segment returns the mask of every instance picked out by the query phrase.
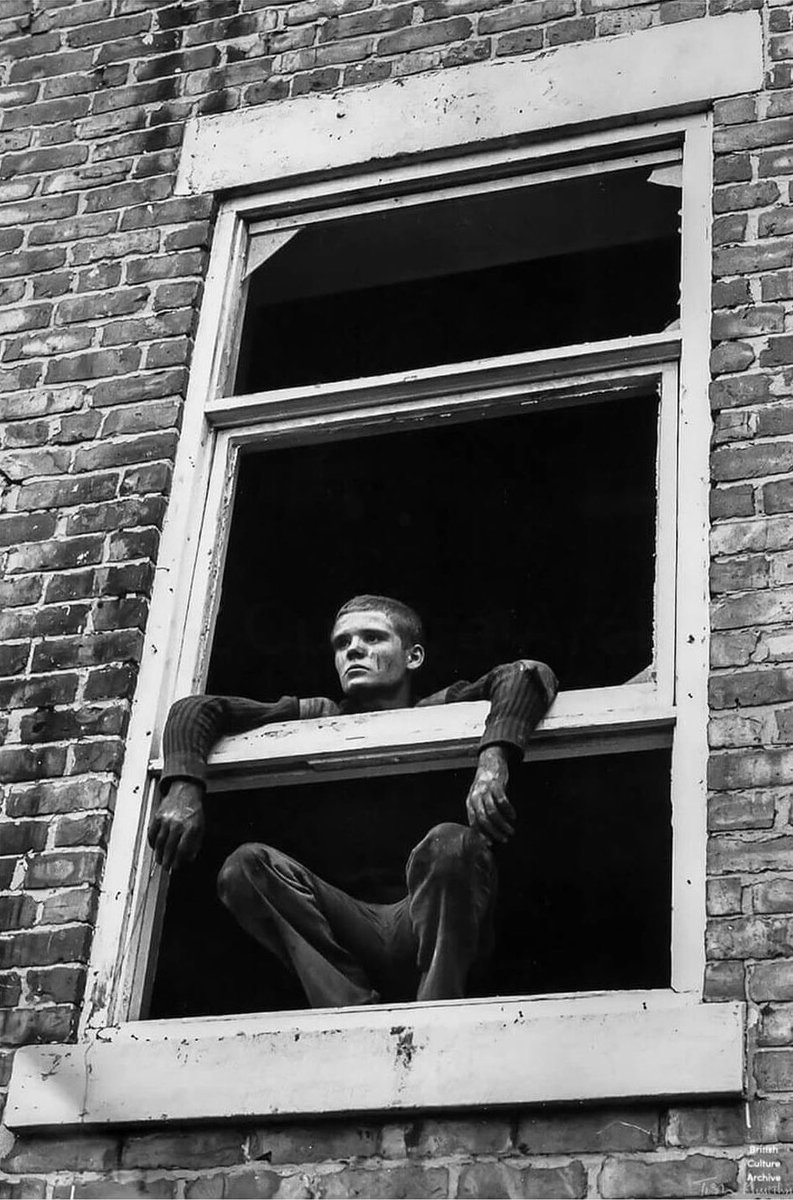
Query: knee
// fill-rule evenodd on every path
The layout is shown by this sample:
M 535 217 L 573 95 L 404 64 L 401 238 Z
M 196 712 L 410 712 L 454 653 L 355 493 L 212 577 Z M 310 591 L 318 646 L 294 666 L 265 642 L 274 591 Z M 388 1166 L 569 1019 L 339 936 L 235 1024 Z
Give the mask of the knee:
M 267 846 L 256 843 L 245 843 L 236 848 L 224 862 L 217 877 L 217 889 L 220 900 L 227 906 L 231 905 L 236 894 L 249 883 L 253 875 L 266 877 L 272 856 L 277 853 Z
M 455 823 L 447 822 L 433 827 L 415 849 L 411 858 L 411 866 L 421 867 L 434 876 L 446 878 L 469 872 L 472 862 L 481 857 L 490 855 L 489 845 L 482 836 L 470 827 Z

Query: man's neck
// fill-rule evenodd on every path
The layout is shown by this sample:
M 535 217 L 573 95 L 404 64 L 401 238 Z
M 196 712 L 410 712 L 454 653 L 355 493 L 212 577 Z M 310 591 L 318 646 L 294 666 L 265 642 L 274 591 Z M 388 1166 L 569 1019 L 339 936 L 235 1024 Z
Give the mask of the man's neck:
M 405 685 L 392 692 L 371 692 L 354 697 L 346 696 L 344 706 L 349 711 L 357 713 L 385 711 L 412 707 L 414 702 L 410 685 Z

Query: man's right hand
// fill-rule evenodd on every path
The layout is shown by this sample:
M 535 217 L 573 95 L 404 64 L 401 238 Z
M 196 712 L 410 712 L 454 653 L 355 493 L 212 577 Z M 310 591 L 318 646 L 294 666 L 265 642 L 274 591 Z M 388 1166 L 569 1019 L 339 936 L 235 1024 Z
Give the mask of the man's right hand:
M 157 863 L 170 871 L 196 858 L 203 840 L 205 824 L 203 806 L 203 786 L 189 779 L 175 779 L 171 783 L 166 796 L 162 798 L 150 822 L 148 830 L 148 841 L 153 850 Z

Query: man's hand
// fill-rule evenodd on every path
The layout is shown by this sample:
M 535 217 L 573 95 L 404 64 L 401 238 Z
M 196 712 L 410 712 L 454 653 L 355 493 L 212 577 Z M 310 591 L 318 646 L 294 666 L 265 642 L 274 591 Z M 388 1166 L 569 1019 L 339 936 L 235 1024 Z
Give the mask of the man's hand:
M 506 842 L 515 832 L 514 823 L 517 815 L 506 794 L 506 786 L 510 775 L 506 750 L 498 744 L 484 748 L 480 753 L 476 774 L 467 797 L 466 806 L 469 825 L 492 841 Z
M 201 785 L 189 779 L 175 779 L 153 815 L 148 828 L 148 842 L 154 851 L 156 862 L 169 871 L 195 859 L 203 841 L 205 822 L 202 800 L 204 791 Z

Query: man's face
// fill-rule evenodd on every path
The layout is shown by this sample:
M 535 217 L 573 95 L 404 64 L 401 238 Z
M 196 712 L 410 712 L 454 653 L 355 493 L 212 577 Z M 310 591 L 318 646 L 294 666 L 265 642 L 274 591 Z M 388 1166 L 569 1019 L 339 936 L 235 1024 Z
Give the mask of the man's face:
M 344 613 L 336 622 L 331 637 L 335 665 L 343 693 L 348 696 L 364 698 L 369 694 L 386 694 L 396 692 L 407 684 L 409 673 L 419 667 L 424 658 L 421 646 L 406 647 L 388 616 L 384 612 L 368 611 Z

